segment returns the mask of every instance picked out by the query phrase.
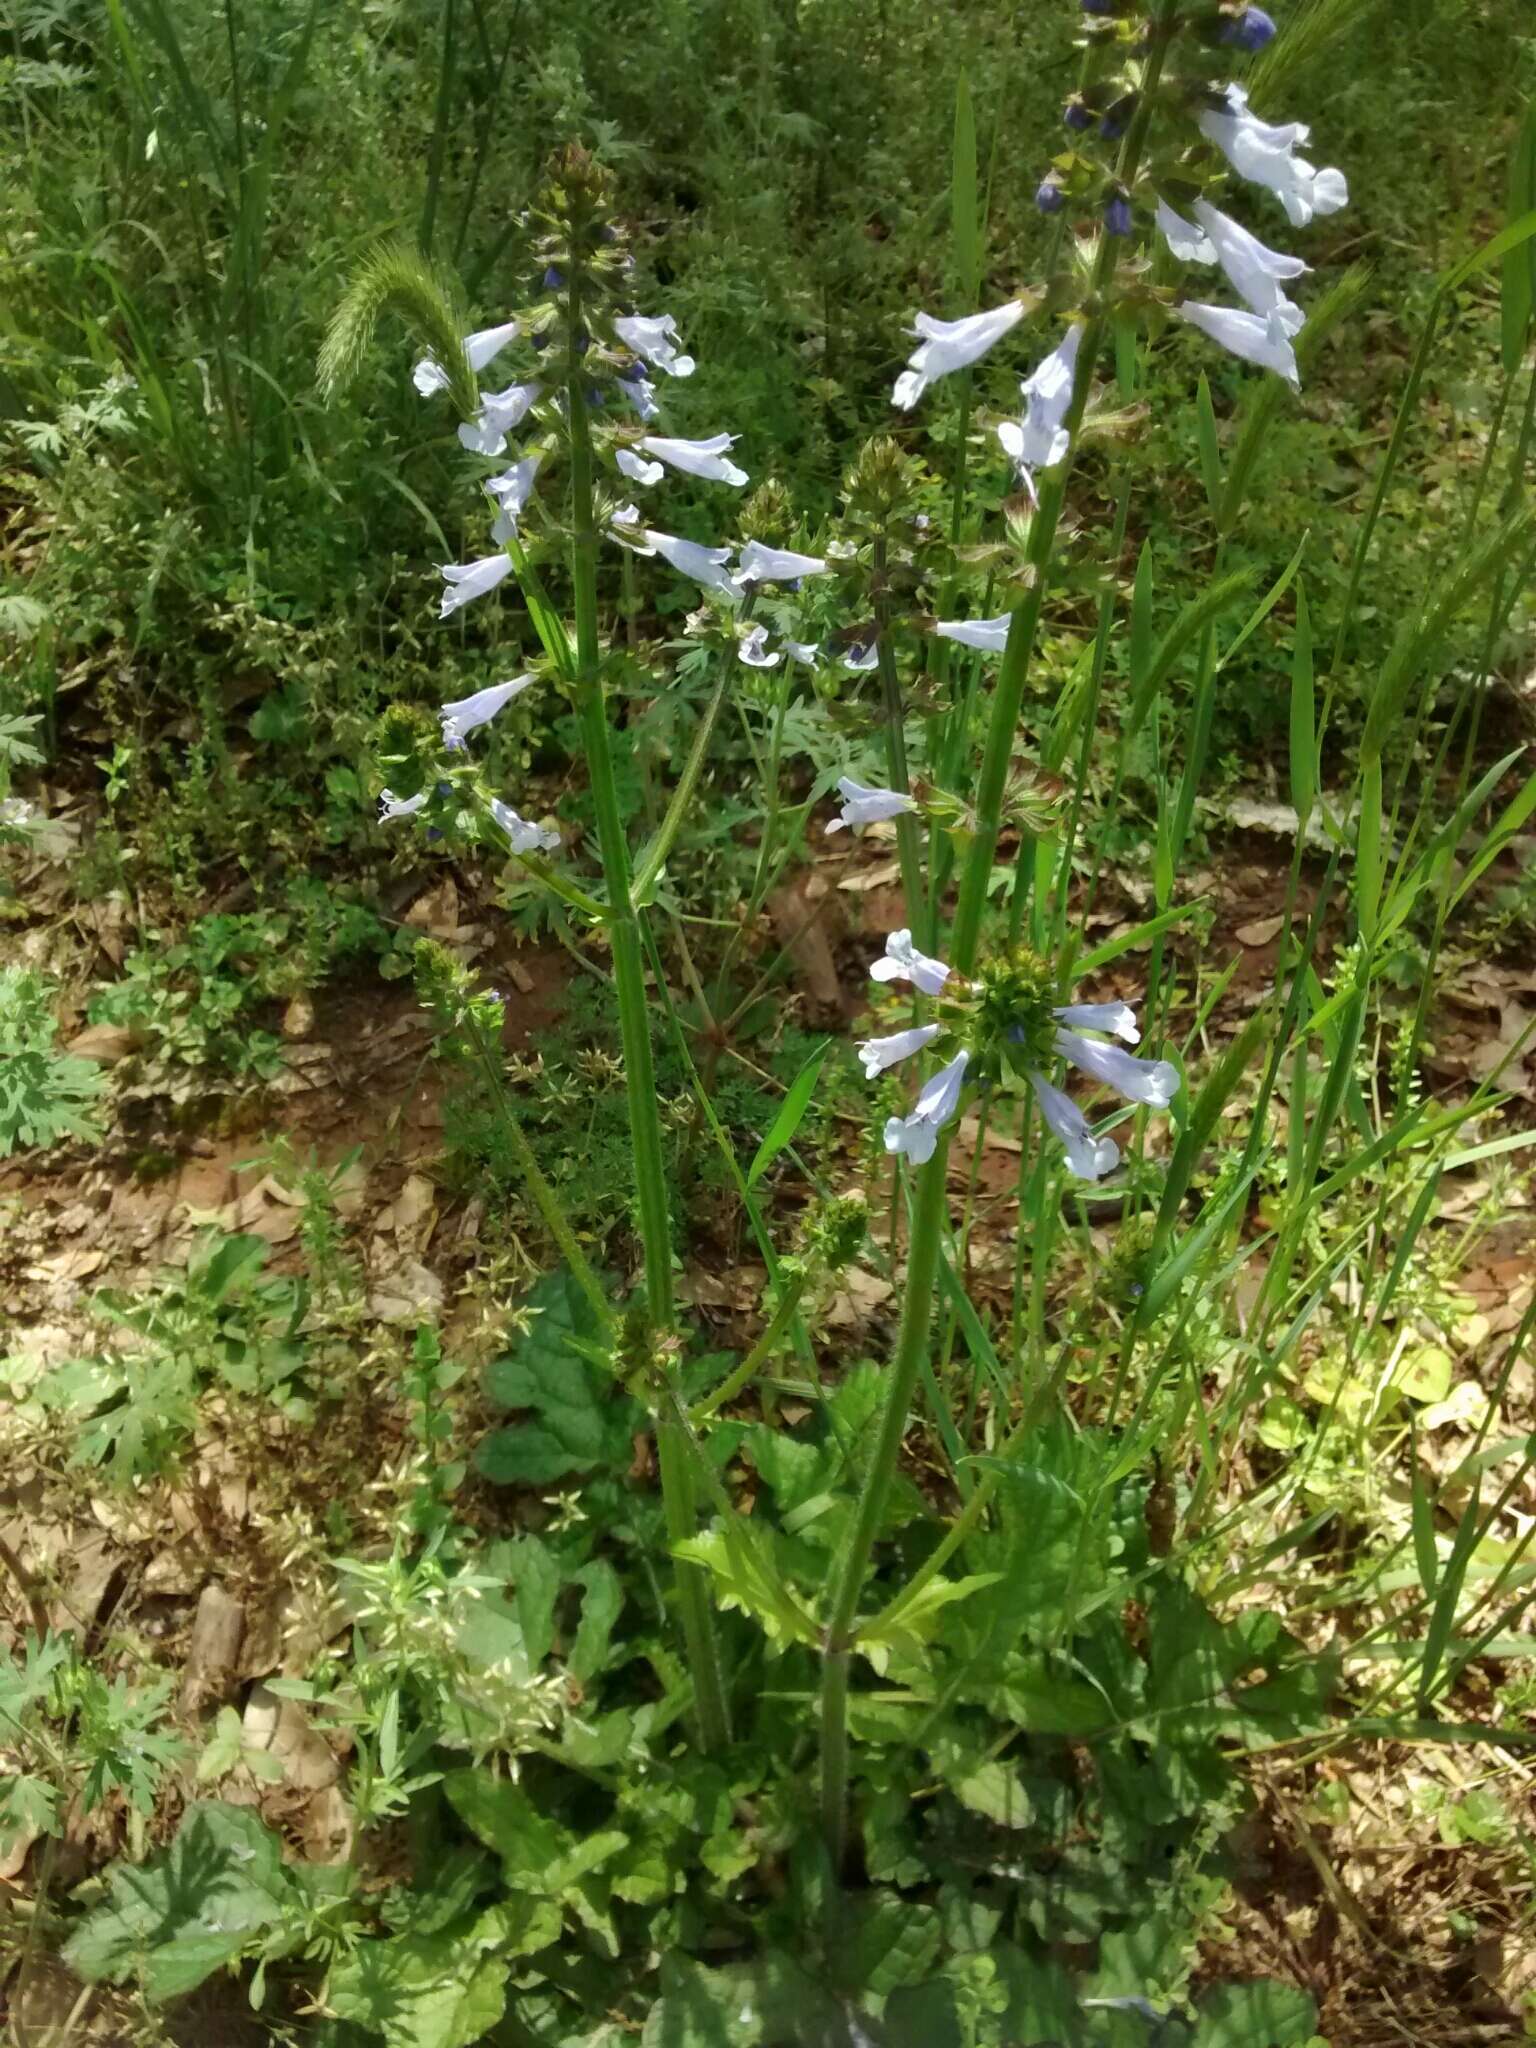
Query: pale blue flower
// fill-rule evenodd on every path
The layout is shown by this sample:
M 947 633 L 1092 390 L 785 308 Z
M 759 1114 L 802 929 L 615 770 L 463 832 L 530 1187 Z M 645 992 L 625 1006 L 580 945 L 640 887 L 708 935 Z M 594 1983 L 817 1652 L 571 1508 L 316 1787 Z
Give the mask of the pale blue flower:
M 884 1129 L 884 1145 L 888 1153 L 904 1156 L 914 1165 L 926 1164 L 934 1154 L 939 1129 L 956 1115 L 958 1108 L 970 1055 L 964 1049 L 925 1084 L 918 1097 L 914 1112 L 906 1118 L 890 1117 Z
M 1038 1071 L 1030 1071 L 1027 1076 L 1047 1126 L 1064 1145 L 1069 1169 L 1080 1178 L 1096 1182 L 1116 1167 L 1120 1158 L 1119 1147 L 1109 1138 L 1096 1138 L 1084 1114 L 1070 1097 L 1050 1083 Z
M 778 666 L 783 658 L 781 651 L 770 651 L 767 646 L 767 627 L 761 623 L 756 623 L 743 632 L 738 643 L 738 658 L 746 665 L 765 670 Z
M 1129 1100 L 1156 1109 L 1167 1109 L 1177 1094 L 1182 1083 L 1178 1068 L 1170 1062 L 1142 1060 L 1115 1046 L 1087 1039 L 1067 1030 L 1057 1030 L 1054 1049 L 1076 1067 Z
M 1032 498 L 1036 495 L 1035 471 L 1056 467 L 1070 453 L 1070 436 L 1065 423 L 1073 399 L 1077 360 L 1083 329 L 1074 321 L 1056 349 L 1020 385 L 1025 408 L 1019 421 L 1006 421 L 997 428 L 998 440 L 1015 464 L 1023 484 Z
M 729 460 L 727 453 L 737 437 L 726 432 L 704 439 L 692 440 L 654 436 L 643 437 L 640 446 L 671 467 L 707 480 L 722 481 L 736 487 L 744 486 L 749 480 L 748 474 Z
M 663 465 L 659 462 L 649 462 L 626 447 L 619 447 L 615 454 L 616 465 L 624 475 L 643 488 L 648 488 L 660 482 L 664 474 Z
M 918 336 L 921 343 L 908 359 L 908 366 L 898 378 L 892 395 L 895 406 L 910 411 L 931 382 L 975 363 L 1012 330 L 1024 314 L 1023 302 L 1014 299 L 999 307 L 953 321 L 939 321 L 923 313 L 916 314 L 911 332 Z
M 1006 613 L 988 620 L 936 622 L 934 630 L 938 636 L 976 650 L 993 653 L 1003 652 L 1013 614 Z
M 490 798 L 487 807 L 493 820 L 508 837 L 514 854 L 557 851 L 561 844 L 560 834 L 552 828 L 541 827 L 524 819 L 514 810 L 499 799 Z
M 843 800 L 843 810 L 824 828 L 828 835 L 850 826 L 856 827 L 911 812 L 914 807 L 911 795 L 876 786 L 863 786 L 850 777 L 839 778 L 837 786 Z
M 760 581 L 797 581 L 802 577 L 826 573 L 829 565 L 825 559 L 782 548 L 772 548 L 755 541 L 750 541 L 743 546 L 735 573 L 743 584 Z
M 1311 131 L 1306 123 L 1266 124 L 1249 111 L 1247 91 L 1234 84 L 1223 88 L 1224 107 L 1202 111 L 1196 119 L 1201 133 L 1220 150 L 1239 176 L 1272 192 L 1281 201 L 1293 226 L 1305 226 L 1316 216 L 1334 213 L 1347 205 L 1349 196 L 1345 175 L 1335 167 L 1319 170 L 1295 153 L 1297 146 L 1307 141 Z
M 658 318 L 631 316 L 617 318 L 613 323 L 615 333 L 635 354 L 673 377 L 685 378 L 692 374 L 696 366 L 692 358 L 679 352 L 680 342 L 674 317 L 669 315 Z
M 935 996 L 941 993 L 952 972 L 946 963 L 921 953 L 914 944 L 910 928 L 903 928 L 887 936 L 884 955 L 873 962 L 869 970 L 872 978 L 882 982 L 897 980 L 910 981 L 924 995 Z
M 513 320 L 498 326 L 474 332 L 463 338 L 463 350 L 470 367 L 476 374 L 484 369 L 519 333 L 519 321 Z M 449 387 L 451 380 L 439 362 L 429 354 L 414 365 L 412 375 L 416 390 L 424 397 Z
M 931 1024 L 903 1030 L 891 1035 L 872 1038 L 860 1043 L 857 1049 L 867 1079 L 873 1080 L 882 1072 L 925 1048 L 939 1033 L 942 1026 Z
M 380 822 L 389 822 L 419 813 L 429 801 L 429 793 L 425 791 L 408 798 L 397 797 L 388 787 L 379 792 Z
M 529 687 L 535 679 L 530 673 L 517 677 L 483 689 L 461 700 L 443 703 L 439 708 L 444 745 L 451 750 L 460 750 L 468 733 L 490 722 L 505 705 Z
M 1282 376 L 1295 389 L 1299 389 L 1300 377 L 1292 340 L 1293 331 L 1280 311 L 1273 312 L 1266 318 L 1250 311 L 1185 300 L 1174 307 L 1175 314 L 1238 357 Z
M 491 457 L 499 456 L 506 447 L 508 433 L 518 425 L 541 394 L 544 387 L 536 381 L 524 384 L 514 383 L 500 392 L 485 395 L 473 422 L 460 425 L 457 431 L 460 442 L 468 451 Z
M 441 565 L 440 570 L 446 585 L 441 600 L 439 617 L 445 619 L 462 606 L 496 588 L 511 570 L 511 559 L 503 552 L 492 556 L 465 563 Z

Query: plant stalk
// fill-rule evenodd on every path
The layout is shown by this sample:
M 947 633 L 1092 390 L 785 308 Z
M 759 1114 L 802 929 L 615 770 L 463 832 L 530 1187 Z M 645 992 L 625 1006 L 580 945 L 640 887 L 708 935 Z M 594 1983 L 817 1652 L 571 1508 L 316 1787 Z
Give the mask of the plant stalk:
M 579 284 L 573 276 L 570 298 L 566 395 L 569 419 L 573 513 L 572 575 L 576 633 L 576 689 L 610 909 L 608 925 L 619 1014 L 646 1290 L 647 1323 L 653 1343 L 673 1329 L 672 1233 L 645 984 L 640 919 L 633 900 L 628 844 L 613 769 L 605 689 L 600 670 L 592 450 L 585 390 L 576 342 L 581 323 Z M 730 1741 L 729 1717 L 705 1574 L 700 1566 L 679 1561 L 675 1568 L 685 1646 L 694 1682 L 700 1737 L 706 1752 L 720 1749 Z M 657 1417 L 658 1458 L 668 1541 L 673 1547 L 696 1534 L 696 1501 L 687 1444 L 670 1407 Z

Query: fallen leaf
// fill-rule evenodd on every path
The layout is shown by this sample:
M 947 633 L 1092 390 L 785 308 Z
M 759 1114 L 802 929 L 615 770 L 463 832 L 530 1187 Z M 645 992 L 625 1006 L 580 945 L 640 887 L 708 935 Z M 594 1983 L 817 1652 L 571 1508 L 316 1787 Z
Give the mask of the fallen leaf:
M 1284 924 L 1284 915 L 1277 915 L 1237 926 L 1234 936 L 1245 947 L 1261 947 L 1277 936 Z

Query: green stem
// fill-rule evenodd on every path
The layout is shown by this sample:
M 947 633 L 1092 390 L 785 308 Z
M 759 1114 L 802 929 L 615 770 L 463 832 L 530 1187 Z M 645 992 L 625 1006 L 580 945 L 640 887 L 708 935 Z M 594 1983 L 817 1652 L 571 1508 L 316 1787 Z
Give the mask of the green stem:
M 767 1326 L 747 1354 L 718 1387 L 688 1410 L 688 1420 L 695 1426 L 707 1419 L 747 1387 L 789 1334 L 797 1318 L 799 1304 L 807 1283 L 806 1274 L 800 1273 L 788 1282 Z
M 905 742 L 903 707 L 890 630 L 890 603 L 886 580 L 887 545 L 883 536 L 875 541 L 873 551 L 877 656 L 881 690 L 890 788 L 910 796 L 910 778 Z M 920 947 L 932 945 L 931 917 L 915 816 L 909 811 L 897 817 L 896 827 L 907 919 Z
M 833 1599 L 824 1635 L 821 1710 L 822 1813 L 825 1838 L 835 1873 L 841 1873 L 846 1858 L 848 1766 L 847 1693 L 856 1614 L 868 1563 L 884 1518 L 918 1378 L 928 1352 L 929 1327 L 942 1244 L 946 1193 L 947 1135 L 942 1134 L 931 1160 L 922 1168 L 912 1212 L 906 1287 L 901 1324 L 878 1434 L 858 1502 L 854 1524 L 837 1569 Z
M 624 1060 L 649 1327 L 653 1340 L 666 1336 L 673 1327 L 672 1234 L 645 985 L 641 925 L 632 894 L 628 844 L 613 769 L 605 690 L 600 671 L 592 450 L 582 367 L 575 343 L 582 319 L 578 280 L 573 276 L 570 296 L 566 393 L 569 423 L 573 511 L 572 576 L 576 631 L 576 691 L 609 901 L 608 921 Z M 679 1561 L 676 1570 L 684 1640 L 694 1681 L 701 1740 L 707 1752 L 730 1742 L 728 1709 L 710 1608 L 707 1578 L 701 1567 Z M 658 1458 L 668 1541 L 673 1548 L 697 1533 L 693 1473 L 675 1411 L 669 1404 L 657 1420 Z

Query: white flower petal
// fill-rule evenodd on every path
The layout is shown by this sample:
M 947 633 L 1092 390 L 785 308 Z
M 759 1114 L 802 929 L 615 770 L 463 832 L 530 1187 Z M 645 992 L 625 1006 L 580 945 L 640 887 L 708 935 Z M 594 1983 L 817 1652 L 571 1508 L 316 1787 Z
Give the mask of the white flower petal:
M 996 653 L 1004 650 L 1012 617 L 1012 613 L 1006 613 L 995 618 L 985 620 L 937 622 L 934 630 L 938 636 L 981 651 Z
M 486 688 L 464 699 L 442 703 L 440 710 L 444 744 L 451 749 L 459 749 L 468 733 L 489 722 L 505 705 L 531 685 L 534 679 L 530 673 Z
M 727 452 L 737 437 L 724 433 L 701 440 L 648 436 L 642 439 L 641 446 L 671 467 L 708 480 L 723 481 L 738 488 L 749 481 L 749 475 L 727 459 Z
M 999 438 L 1033 495 L 1033 472 L 1057 466 L 1070 453 L 1070 437 L 1065 423 L 1072 401 L 1083 327 L 1074 321 L 1056 349 L 1040 363 L 1030 377 L 1020 382 L 1024 408 L 1020 422 L 1007 424 L 1011 432 L 999 427 Z
M 491 798 L 488 802 L 488 809 L 493 821 L 508 835 L 514 855 L 537 851 L 557 851 L 561 844 L 560 834 L 552 828 L 541 827 L 524 819 L 514 810 L 499 799 Z
M 504 552 L 471 562 L 441 565 L 440 570 L 446 585 L 440 603 L 440 618 L 446 619 L 459 608 L 497 587 L 511 570 L 511 561 Z
M 935 996 L 941 992 L 951 972 L 946 963 L 922 954 L 914 945 L 910 929 L 904 928 L 888 935 L 884 955 L 873 962 L 870 969 L 871 978 L 884 982 L 899 979 L 910 981 L 924 994 Z
M 1209 237 L 1197 227 L 1186 220 L 1164 201 L 1159 199 L 1155 213 L 1156 224 L 1175 257 L 1182 261 L 1210 265 L 1217 261 L 1217 252 Z
M 1113 1035 L 1132 1046 L 1139 1044 L 1141 1035 L 1134 1010 L 1125 1002 L 1110 1002 L 1066 1005 L 1053 1010 L 1052 1014 L 1060 1023 L 1071 1028 L 1102 1031 Z
M 914 807 L 912 798 L 908 795 L 878 786 L 862 786 L 850 777 L 839 778 L 837 786 L 843 798 L 843 810 L 825 828 L 828 835 L 848 826 L 858 826 L 910 812 Z
M 771 548 L 750 540 L 742 549 L 735 573 L 742 584 L 760 581 L 794 581 L 805 576 L 826 573 L 829 566 L 827 560 L 785 549 Z
M 940 321 L 920 312 L 915 318 L 912 329 L 921 342 L 909 359 L 908 369 L 897 379 L 892 401 L 903 410 L 912 409 L 930 382 L 975 363 L 1016 325 L 1025 312 L 1021 301 L 1012 300 L 999 307 L 954 321 Z
M 1301 380 L 1292 342 L 1293 329 L 1286 313 L 1276 310 L 1266 318 L 1246 310 L 1184 300 L 1173 309 L 1175 314 L 1241 359 L 1275 372 L 1297 390 Z
M 1259 121 L 1248 109 L 1246 91 L 1235 85 L 1225 89 L 1226 111 L 1208 109 L 1197 116 L 1199 129 L 1225 156 L 1239 176 L 1273 193 L 1282 203 L 1293 226 L 1307 225 L 1314 217 L 1340 211 L 1348 202 L 1348 186 L 1343 173 L 1331 167 L 1320 171 L 1295 153 L 1297 145 L 1306 141 L 1310 132 L 1305 123 L 1276 126 Z
M 1045 1123 L 1063 1144 L 1070 1170 L 1081 1179 L 1097 1181 L 1118 1166 L 1120 1153 L 1113 1139 L 1096 1139 L 1083 1113 L 1069 1097 L 1033 1070 L 1027 1077 L 1034 1091 Z
M 921 1164 L 931 1158 L 935 1149 L 938 1130 L 955 1115 L 958 1109 L 970 1054 L 962 1051 L 926 1083 L 919 1096 L 913 1113 L 904 1119 L 891 1118 L 885 1127 L 884 1141 L 887 1152 L 905 1155 L 912 1163 Z
M 1138 1059 L 1120 1048 L 1080 1037 L 1071 1031 L 1059 1030 L 1055 1037 L 1055 1050 L 1078 1068 L 1131 1101 L 1164 1110 L 1172 1103 L 1182 1083 L 1178 1069 L 1170 1062 Z
M 620 317 L 614 321 L 614 331 L 629 349 L 649 363 L 675 377 L 683 378 L 692 374 L 696 366 L 692 358 L 680 353 L 680 341 L 674 317 L 667 315 L 656 318 L 637 316 Z
M 857 1049 L 867 1079 L 873 1079 L 886 1070 L 925 1048 L 939 1033 L 941 1028 L 937 1023 L 907 1029 L 887 1036 L 872 1038 L 861 1043 Z
M 387 787 L 380 791 L 380 822 L 388 822 L 419 813 L 429 801 L 429 794 L 426 790 L 408 798 L 398 797 Z
M 650 487 L 660 482 L 664 474 L 663 465 L 659 462 L 649 462 L 628 449 L 620 447 L 616 452 L 616 463 L 622 473 L 643 487 Z
M 770 669 L 779 665 L 783 657 L 780 651 L 768 651 L 767 646 L 767 627 L 761 623 L 753 624 L 742 636 L 737 647 L 738 658 L 745 664 L 760 669 Z

